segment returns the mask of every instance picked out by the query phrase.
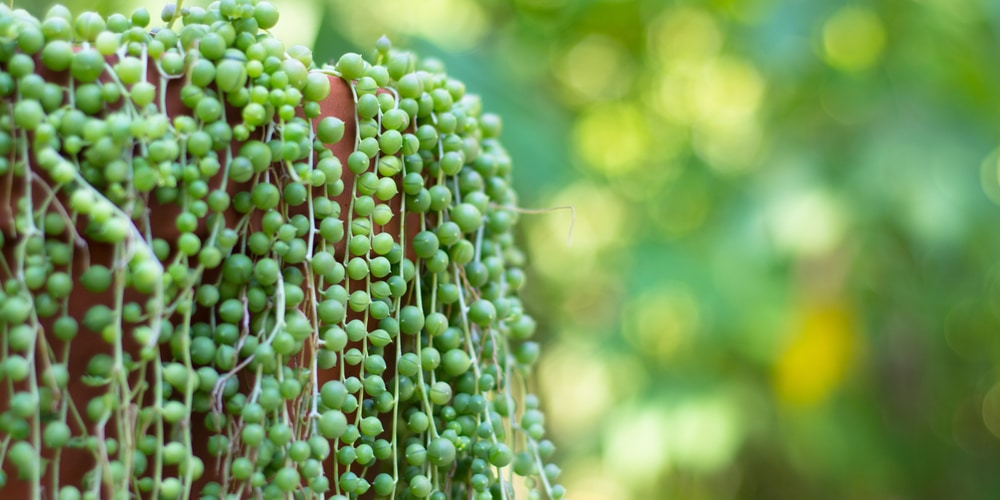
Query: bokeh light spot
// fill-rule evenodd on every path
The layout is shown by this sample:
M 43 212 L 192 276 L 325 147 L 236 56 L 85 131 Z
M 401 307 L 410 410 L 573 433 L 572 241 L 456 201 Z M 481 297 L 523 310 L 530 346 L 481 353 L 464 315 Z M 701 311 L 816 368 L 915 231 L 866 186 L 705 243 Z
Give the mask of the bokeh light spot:
M 690 74 L 679 71 L 662 70 L 657 72 L 653 79 L 649 90 L 652 107 L 658 114 L 671 122 L 686 126 L 690 123 L 695 113 L 694 100 L 691 96 Z
M 672 421 L 667 424 L 672 428 L 670 443 L 674 462 L 681 466 L 685 466 L 697 471 L 710 472 L 716 471 L 725 466 L 732 458 L 742 439 L 743 430 L 739 415 L 730 398 L 717 394 L 693 399 L 680 405 L 675 411 Z
M 827 20 L 823 28 L 823 39 L 824 57 L 827 63 L 836 68 L 851 72 L 863 70 L 873 65 L 881 56 L 885 43 L 886 36 L 884 27 L 876 13 L 864 7 L 849 6 L 839 10 Z
M 561 344 L 545 354 L 539 366 L 539 377 L 549 410 L 549 418 L 557 435 L 569 442 L 596 425 L 612 404 L 612 392 L 610 370 L 605 357 L 601 355 L 600 350 L 584 347 L 581 343 L 576 345 Z
M 572 494 L 573 500 L 605 500 L 613 498 L 619 499 L 624 498 L 622 494 L 630 489 L 628 484 L 623 483 L 622 479 L 607 473 L 599 460 L 591 459 L 574 461 L 567 461 L 564 474 L 563 483 Z
M 752 64 L 737 58 L 723 57 L 706 66 L 693 86 L 697 120 L 718 125 L 749 119 L 760 105 L 764 92 L 765 84 L 760 74 Z
M 284 42 L 286 48 L 296 44 L 311 47 L 319 29 L 319 19 L 316 15 L 316 7 L 310 2 L 285 2 L 280 5 L 280 22 L 270 30 L 273 35 Z
M 720 470 L 732 459 L 743 440 L 745 429 L 733 400 L 723 391 L 713 391 L 684 398 L 672 399 L 670 406 L 647 402 L 637 407 L 624 407 L 616 415 L 616 425 L 608 429 L 604 437 L 604 461 L 606 469 L 625 480 L 643 485 L 656 480 L 657 475 L 670 468 L 709 473 Z
M 655 478 L 658 473 L 671 465 L 669 451 L 670 415 L 666 409 L 658 406 L 644 405 L 638 407 L 619 412 L 615 415 L 618 420 L 617 425 L 605 427 L 604 452 L 605 469 L 628 482 L 638 482 L 647 483 Z
M 581 155 L 586 164 L 594 170 L 609 176 L 626 175 L 647 164 L 647 155 L 651 155 L 653 139 L 649 130 L 644 111 L 634 105 L 625 103 L 610 103 L 589 108 L 578 120 L 573 131 L 573 138 L 576 151 Z
M 759 159 L 764 143 L 763 131 L 757 121 L 752 119 L 734 119 L 727 122 L 715 122 L 696 128 L 692 137 L 692 143 L 697 154 L 704 161 L 716 172 L 727 174 L 733 174 L 744 173 L 759 165 Z
M 565 52 L 554 67 L 554 74 L 567 92 L 561 94 L 569 103 L 575 105 L 592 102 L 612 100 L 620 97 L 630 90 L 632 75 L 632 66 L 628 52 L 615 40 L 603 35 L 589 34 L 580 40 Z
M 984 424 L 987 428 L 995 437 L 1000 438 L 1000 380 L 990 388 L 983 399 L 982 411 Z
M 761 74 L 753 64 L 740 58 L 725 56 L 712 59 L 666 67 L 657 73 L 647 90 L 654 111 L 669 122 L 690 130 L 691 144 L 698 155 L 717 172 L 726 173 L 742 172 L 757 164 L 763 141 L 763 132 L 756 114 L 764 99 L 766 84 Z M 686 137 L 675 132 L 674 137 Z
M 675 64 L 679 61 L 701 61 L 715 57 L 721 49 L 723 41 L 723 35 L 712 15 L 702 10 L 689 7 L 677 7 L 665 11 L 649 26 L 649 45 L 654 54 L 658 55 L 662 64 Z
M 572 245 L 567 245 L 565 237 L 570 229 L 571 220 L 568 213 L 564 215 L 550 214 L 525 219 L 528 230 L 528 243 L 535 268 L 553 282 L 565 284 L 593 283 L 594 273 L 600 271 L 601 266 L 594 265 L 603 250 L 627 244 L 626 236 L 630 219 L 626 217 L 626 205 L 613 191 L 585 181 L 578 181 L 569 185 L 548 200 L 547 206 L 572 205 L 576 215 L 572 236 Z M 590 271 L 582 274 L 582 268 Z
M 981 165 L 980 176 L 981 187 L 990 200 L 999 205 L 1000 205 L 1000 149 L 994 149 L 983 161 Z
M 635 299 L 628 305 L 623 327 L 625 338 L 638 350 L 654 360 L 665 361 L 672 357 L 700 329 L 700 314 L 698 305 L 693 295 L 684 287 L 677 287 L 663 287 L 640 296 Z
M 846 214 L 840 202 L 832 193 L 818 188 L 802 188 L 804 189 L 785 191 L 783 196 L 774 202 L 769 212 L 769 229 L 776 247 L 783 251 L 794 255 L 815 256 L 829 252 L 842 241 L 846 227 Z

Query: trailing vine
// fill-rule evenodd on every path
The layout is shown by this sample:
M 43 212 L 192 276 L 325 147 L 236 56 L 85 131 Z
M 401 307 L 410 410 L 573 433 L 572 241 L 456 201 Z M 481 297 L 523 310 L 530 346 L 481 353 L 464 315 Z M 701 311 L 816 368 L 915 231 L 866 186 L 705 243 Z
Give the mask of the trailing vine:
M 223 0 L 206 8 L 168 5 L 155 28 L 146 9 L 104 17 L 90 11 L 75 17 L 57 5 L 42 20 L 0 5 L 0 193 L 9 203 L 0 204 L 0 402 L 0 497 L 12 492 L 36 498 L 474 498 L 562 498 L 538 399 L 531 393 L 529 376 L 539 354 L 534 322 L 519 299 L 525 258 L 511 233 L 520 209 L 510 183 L 511 161 L 498 141 L 502 122 L 433 60 L 421 60 L 379 39 L 372 61 L 347 53 L 334 64 L 319 64 L 305 46 L 287 47 L 267 32 L 279 21 L 276 7 L 265 1 Z

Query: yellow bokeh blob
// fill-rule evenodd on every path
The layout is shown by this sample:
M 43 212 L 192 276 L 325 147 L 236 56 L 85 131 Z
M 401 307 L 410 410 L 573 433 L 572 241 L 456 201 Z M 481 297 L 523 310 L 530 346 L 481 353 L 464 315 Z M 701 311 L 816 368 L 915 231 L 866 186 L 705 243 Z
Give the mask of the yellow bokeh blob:
M 807 304 L 800 312 L 801 316 L 788 344 L 774 366 L 774 389 L 779 401 L 792 408 L 807 408 L 820 404 L 838 387 L 842 384 L 857 353 L 858 333 L 851 313 L 843 304 Z
M 836 68 L 851 72 L 861 71 L 870 67 L 877 62 L 883 51 L 886 40 L 886 33 L 882 22 L 875 12 L 869 9 L 855 6 L 848 6 L 837 11 L 825 23 L 822 31 L 824 56 L 827 63 Z

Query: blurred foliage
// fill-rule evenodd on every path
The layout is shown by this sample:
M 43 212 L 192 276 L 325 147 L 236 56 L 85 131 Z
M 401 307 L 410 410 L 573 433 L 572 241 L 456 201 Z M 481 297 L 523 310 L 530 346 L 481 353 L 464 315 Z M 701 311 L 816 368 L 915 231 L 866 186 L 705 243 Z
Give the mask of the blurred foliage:
M 369 48 L 383 32 L 399 46 L 437 57 L 505 120 L 504 140 L 514 158 L 523 207 L 575 206 L 571 246 L 569 211 L 521 216 L 534 265 L 530 306 L 541 322 L 545 345 L 540 388 L 563 465 L 563 482 L 576 500 L 615 498 L 996 498 L 1000 493 L 1000 167 L 1000 4 L 971 0 L 813 0 L 728 0 L 692 1 L 558 0 L 314 0 L 281 3 L 280 34 L 286 41 L 314 46 L 318 60 Z M 95 8 L 92 2 L 77 1 L 73 9 Z M 27 8 L 44 12 L 44 1 Z

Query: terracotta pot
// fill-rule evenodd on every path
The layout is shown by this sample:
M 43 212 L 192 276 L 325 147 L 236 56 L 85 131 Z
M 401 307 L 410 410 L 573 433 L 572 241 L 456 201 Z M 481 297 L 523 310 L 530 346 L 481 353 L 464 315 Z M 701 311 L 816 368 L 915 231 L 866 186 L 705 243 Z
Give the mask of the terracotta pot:
M 70 382 L 66 390 L 57 394 L 57 401 L 69 397 L 82 409 L 91 398 L 106 393 L 106 388 L 87 386 L 82 376 L 89 361 L 95 354 L 112 352 L 112 346 L 82 327 L 80 333 L 72 342 L 68 363 Z M 327 116 L 336 116 L 346 124 L 344 139 L 329 148 L 346 165 L 348 155 L 354 150 L 355 122 L 354 100 L 349 84 L 339 78 L 330 76 L 331 93 L 321 104 L 322 114 L 315 121 Z M 82 488 L 83 476 L 94 468 L 95 463 L 92 452 L 74 448 L 63 448 L 58 464 L 50 463 L 44 469 L 41 494 L 43 498 L 55 498 L 51 486 L 57 465 L 60 486 L 75 485 Z M 14 218 L 17 212 L 17 202 L 26 192 L 25 179 L 9 173 L 0 177 L 0 229 L 4 237 L 3 256 L 9 263 L 13 259 L 17 235 L 14 228 Z M 113 267 L 113 249 L 110 245 L 86 239 L 76 242 L 72 271 L 73 280 L 77 285 L 88 260 L 92 263 Z M 216 458 L 208 456 L 207 445 L 211 432 L 204 427 L 204 414 L 193 414 L 190 422 L 194 454 L 202 459 L 205 465 L 205 473 L 199 484 L 217 479 Z M 149 229 L 154 236 L 173 243 L 178 236 L 174 221 L 180 210 L 176 204 L 162 205 L 151 199 L 149 204 L 152 225 Z M 112 303 L 112 292 L 93 294 L 76 285 L 69 299 L 69 314 L 80 320 L 91 306 Z M 2 469 L 8 476 L 8 485 L 0 490 L 0 498 L 21 499 L 31 498 L 31 484 L 18 478 L 15 470 L 7 460 Z M 180 101 L 179 95 L 182 79 L 167 82 L 166 113 L 170 116 L 191 113 Z M 36 177 L 31 186 L 33 199 L 38 200 L 46 194 L 45 184 L 51 184 L 45 173 L 38 170 L 31 173 Z M 52 334 L 52 319 L 42 321 L 43 338 L 59 353 L 65 344 Z M 68 418 L 73 436 L 95 435 L 95 424 L 82 414 L 85 425 L 81 427 Z M 8 410 L 11 396 L 7 381 L 0 382 L 0 414 Z M 67 83 L 68 73 L 39 72 L 47 81 L 63 84 Z M 131 329 L 124 325 L 124 348 L 133 354 L 138 353 L 138 347 L 131 339 Z M 348 213 L 349 189 L 335 199 L 344 214 Z M 338 366 L 320 375 L 319 385 L 330 379 L 339 378 L 340 370 Z M 374 230 L 399 234 L 399 216 L 388 225 Z M 232 195 L 251 186 L 229 181 L 226 188 Z M 331 483 L 338 477 L 334 472 L 335 454 L 326 463 Z M 147 299 L 129 288 L 124 301 Z M 409 215 L 405 226 L 410 228 L 419 227 L 419 218 Z M 192 324 L 207 319 L 205 309 L 195 313 Z M 386 359 L 390 362 L 395 359 L 393 343 L 386 347 Z M 42 462 L 55 458 L 50 450 L 43 448 Z M 344 183 L 351 186 L 352 178 L 350 171 L 344 168 Z M 0 279 L 20 278 L 9 274 L 0 266 Z M 228 222 L 233 223 L 240 217 L 234 212 L 225 214 Z M 114 437 L 115 421 L 107 424 L 108 437 Z M 47 365 L 47 360 L 35 359 L 39 371 Z M 76 228 L 83 235 L 86 222 L 81 220 Z M 150 68 L 150 81 L 157 81 L 154 68 Z M 358 367 L 348 367 L 348 375 L 357 374 Z M 213 179 L 211 188 L 219 187 L 221 178 Z M 322 188 L 316 188 L 313 196 L 324 196 Z M 306 205 L 297 207 L 299 213 L 307 214 Z M 169 359 L 169 347 L 162 350 L 164 359 Z M 65 204 L 68 200 L 63 192 L 57 198 Z M 338 255 L 344 251 L 344 241 L 336 249 Z M 393 209 L 399 212 L 399 199 L 397 195 Z M 259 214 L 250 225 L 259 227 Z M 207 228 L 200 227 L 201 236 L 207 236 Z M 207 273 L 204 280 L 214 280 L 212 273 Z M 385 373 L 394 373 L 393 367 L 389 366 Z M 415 231 L 409 231 L 405 238 L 411 238 Z M 147 383 L 154 384 L 154 380 L 147 375 Z M 226 116 L 240 116 L 235 111 Z M 247 390 L 247 379 L 241 383 Z M 392 429 L 387 421 L 384 429 Z M 112 493 L 106 489 L 103 496 Z M 233 144 L 234 151 L 240 144 Z

